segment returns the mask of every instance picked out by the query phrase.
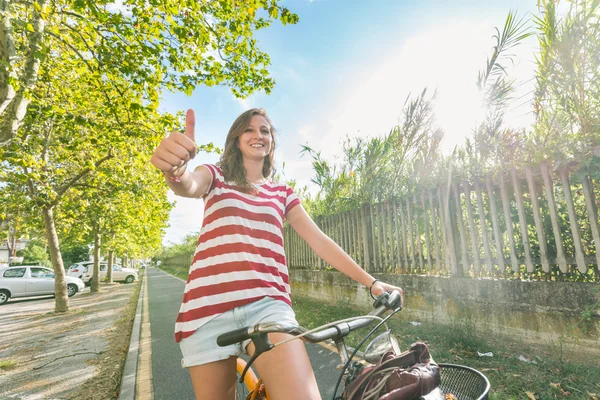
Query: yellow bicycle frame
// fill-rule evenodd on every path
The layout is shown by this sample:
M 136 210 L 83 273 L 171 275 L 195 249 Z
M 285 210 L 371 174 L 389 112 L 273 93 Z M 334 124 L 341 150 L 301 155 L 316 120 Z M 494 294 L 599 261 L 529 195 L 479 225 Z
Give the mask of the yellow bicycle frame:
M 262 379 L 258 379 L 255 374 L 253 370 L 249 368 L 244 377 L 244 383 L 250 394 L 251 394 L 249 400 L 258 400 L 256 396 L 259 394 L 259 390 L 263 384 L 262 383 Z M 237 373 L 241 376 L 246 366 L 246 362 L 242 359 L 238 357 L 236 367 Z M 264 390 L 266 400 L 270 400 L 267 390 Z

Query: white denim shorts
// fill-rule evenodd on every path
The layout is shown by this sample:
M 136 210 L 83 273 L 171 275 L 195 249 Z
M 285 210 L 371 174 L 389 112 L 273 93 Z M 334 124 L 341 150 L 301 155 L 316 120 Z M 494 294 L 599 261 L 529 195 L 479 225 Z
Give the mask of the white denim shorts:
M 180 341 L 180 347 L 183 357 L 181 362 L 183 368 L 201 365 L 226 359 L 233 356 L 237 357 L 245 352 L 250 340 L 224 347 L 220 347 L 216 342 L 218 336 L 229 331 L 265 322 L 280 322 L 298 325 L 293 309 L 286 303 L 269 297 L 266 297 L 255 302 L 231 310 L 217 316 L 199 328 L 190 336 Z

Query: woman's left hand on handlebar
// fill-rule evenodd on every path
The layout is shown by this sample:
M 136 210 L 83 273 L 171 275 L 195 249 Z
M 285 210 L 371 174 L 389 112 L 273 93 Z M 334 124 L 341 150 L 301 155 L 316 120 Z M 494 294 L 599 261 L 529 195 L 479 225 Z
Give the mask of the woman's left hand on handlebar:
M 380 295 L 385 292 L 394 291 L 398 291 L 400 294 L 402 300 L 402 304 L 404 304 L 404 300 L 403 289 L 399 287 L 388 284 L 384 282 L 378 281 L 376 281 L 373 285 L 371 289 L 371 292 L 374 297 L 378 297 Z

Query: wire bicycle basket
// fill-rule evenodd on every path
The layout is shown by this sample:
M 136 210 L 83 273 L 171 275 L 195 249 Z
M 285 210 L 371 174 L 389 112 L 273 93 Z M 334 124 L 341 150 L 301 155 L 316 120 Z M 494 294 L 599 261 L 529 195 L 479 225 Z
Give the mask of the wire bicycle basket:
M 483 400 L 487 399 L 490 388 L 490 384 L 487 378 L 482 373 L 475 369 L 464 366 L 452 364 L 446 364 L 440 363 L 441 373 L 441 382 L 439 389 L 445 394 L 452 394 L 458 400 Z

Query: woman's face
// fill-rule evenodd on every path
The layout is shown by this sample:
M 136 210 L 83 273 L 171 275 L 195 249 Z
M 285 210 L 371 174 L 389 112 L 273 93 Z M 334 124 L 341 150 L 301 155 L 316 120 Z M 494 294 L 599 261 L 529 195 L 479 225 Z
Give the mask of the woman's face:
M 255 160 L 262 160 L 269 154 L 272 144 L 272 139 L 270 125 L 267 120 L 267 119 L 260 115 L 254 115 L 251 119 L 249 125 L 244 132 L 238 138 L 238 146 L 244 158 Z

